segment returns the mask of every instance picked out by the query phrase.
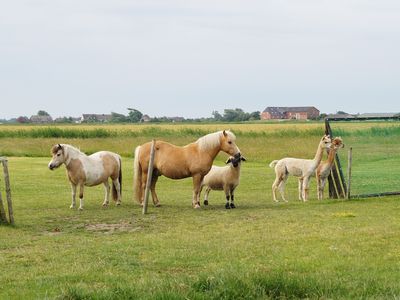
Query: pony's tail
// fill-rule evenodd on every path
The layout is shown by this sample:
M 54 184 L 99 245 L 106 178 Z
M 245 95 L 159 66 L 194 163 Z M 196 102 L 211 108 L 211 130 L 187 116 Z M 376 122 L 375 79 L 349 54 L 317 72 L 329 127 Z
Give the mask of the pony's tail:
M 141 202 L 142 194 L 141 182 L 142 180 L 142 174 L 141 167 L 139 161 L 139 157 L 140 147 L 142 146 L 137 146 L 135 150 L 134 159 L 134 170 L 133 183 L 134 197 L 139 203 Z
M 275 160 L 273 161 L 269 164 L 270 169 L 271 168 L 274 168 L 278 162 L 280 160 Z
M 118 179 L 119 183 L 119 190 L 121 198 L 122 198 L 122 165 L 121 158 L 119 158 L 119 175 Z M 118 193 L 115 185 L 113 182 L 112 189 L 112 196 L 114 201 L 117 201 L 118 199 Z

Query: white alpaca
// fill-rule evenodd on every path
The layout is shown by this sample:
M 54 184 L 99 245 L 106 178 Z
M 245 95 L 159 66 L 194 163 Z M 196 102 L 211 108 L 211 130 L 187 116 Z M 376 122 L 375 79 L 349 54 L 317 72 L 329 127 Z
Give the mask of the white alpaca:
M 279 188 L 280 193 L 282 197 L 283 201 L 288 202 L 285 198 L 284 193 L 285 184 L 287 180 L 289 175 L 293 176 L 298 177 L 299 183 L 298 189 L 299 191 L 299 200 L 307 201 L 308 197 L 309 185 L 309 181 L 312 175 L 315 174 L 315 171 L 322 159 L 324 149 L 328 149 L 331 145 L 331 139 L 328 135 L 324 135 L 321 139 L 318 146 L 314 159 L 284 158 L 280 160 L 275 160 L 271 162 L 269 166 L 272 168 L 275 168 L 276 178 L 272 186 L 273 200 L 278 203 L 276 196 L 276 190 Z
M 235 208 L 234 201 L 234 192 L 235 188 L 239 185 L 240 177 L 240 169 L 241 161 L 247 161 L 244 157 L 239 154 L 229 158 L 226 162 L 227 166 L 221 167 L 217 166 L 213 166 L 209 172 L 204 178 L 201 185 L 201 190 L 205 185 L 206 187 L 204 202 L 204 205 L 208 205 L 208 195 L 211 190 L 224 190 L 226 197 L 226 202 L 225 209 Z M 229 204 L 229 199 L 232 201 Z
M 322 200 L 323 198 L 324 186 L 325 188 L 326 181 L 331 171 L 333 165 L 335 161 L 336 154 L 339 149 L 344 147 L 343 140 L 339 137 L 335 137 L 332 141 L 328 156 L 327 161 L 320 163 L 316 170 L 317 190 L 318 200 Z

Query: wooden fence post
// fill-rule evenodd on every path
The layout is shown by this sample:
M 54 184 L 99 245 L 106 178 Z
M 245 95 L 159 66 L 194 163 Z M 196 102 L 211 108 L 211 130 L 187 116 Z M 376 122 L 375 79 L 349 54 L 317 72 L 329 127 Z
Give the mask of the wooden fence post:
M 2 198 L 1 189 L 0 192 L 0 223 L 3 223 L 7 224 L 8 222 L 5 211 L 4 204 Z
M 145 190 L 143 207 L 142 214 L 146 214 L 148 205 L 149 192 L 152 180 L 153 168 L 155 152 L 155 141 L 153 138 L 152 142 L 150 155 L 147 178 Z
M 14 223 L 13 209 L 12 206 L 11 191 L 10 184 L 8 166 L 8 161 L 6 157 L 0 157 L 0 162 L 2 163 L 3 167 L 4 178 L 6 193 L 6 197 L 8 210 L 9 218 L 9 223 L 13 225 Z M 1 192 L 0 194 L 0 216 L 1 220 L 8 224 L 7 219 L 4 204 L 2 199 Z
M 351 146 L 348 152 L 348 176 L 347 189 L 346 198 L 349 200 L 351 196 L 350 192 L 351 188 L 351 180 L 352 162 L 352 148 Z

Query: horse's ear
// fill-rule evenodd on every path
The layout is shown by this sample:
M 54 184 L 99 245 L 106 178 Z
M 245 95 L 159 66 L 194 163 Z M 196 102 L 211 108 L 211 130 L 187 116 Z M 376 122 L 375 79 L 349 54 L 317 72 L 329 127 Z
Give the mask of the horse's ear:
M 223 129 L 223 134 L 226 138 L 227 134 L 225 130 L 224 131 Z
M 224 163 L 229 164 L 231 161 L 231 157 L 229 157 L 227 161 Z
M 61 144 L 58 144 L 58 149 L 62 149 L 62 148 Z

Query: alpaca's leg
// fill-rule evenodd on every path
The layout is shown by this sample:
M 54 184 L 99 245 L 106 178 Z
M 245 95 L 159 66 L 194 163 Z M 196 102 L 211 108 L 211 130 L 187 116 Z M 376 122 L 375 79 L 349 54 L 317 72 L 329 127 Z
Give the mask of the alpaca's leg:
M 207 186 L 205 191 L 204 198 L 204 205 L 208 205 L 209 204 L 208 200 L 208 196 L 211 190 L 211 188 Z
M 199 174 L 193 176 L 193 193 L 192 204 L 193 208 L 200 208 L 200 198 L 199 200 L 200 193 L 201 183 L 204 177 Z
M 321 199 L 321 201 L 324 197 L 324 189 L 326 182 L 326 178 L 322 178 L 324 179 L 321 179 L 320 191 Z
M 105 207 L 109 205 L 110 190 L 110 186 L 108 180 L 103 183 L 104 184 L 105 192 L 105 198 L 103 203 L 102 206 Z
M 308 200 L 309 187 L 310 177 L 305 177 L 303 180 L 303 200 L 304 202 Z
M 79 210 L 83 210 L 84 202 L 83 196 L 84 190 L 84 184 L 82 184 L 84 183 L 80 184 L 80 195 L 79 193 L 80 203 Z
M 303 189 L 303 178 L 301 177 L 299 178 L 298 179 L 298 197 L 301 202 L 303 199 L 302 193 Z
M 72 198 L 72 202 L 70 207 L 71 209 L 75 208 L 76 204 L 76 195 L 77 185 L 76 185 L 72 183 L 71 182 Z
M 278 187 L 283 201 L 286 202 L 288 202 L 285 197 L 285 187 L 288 177 L 287 175 L 286 178 L 285 176 L 281 182 L 280 181 L 279 187 Z
M 276 178 L 272 186 L 273 201 L 278 202 L 277 198 L 276 197 L 276 191 L 278 188 L 281 182 L 281 178 L 278 176 L 276 176 Z

